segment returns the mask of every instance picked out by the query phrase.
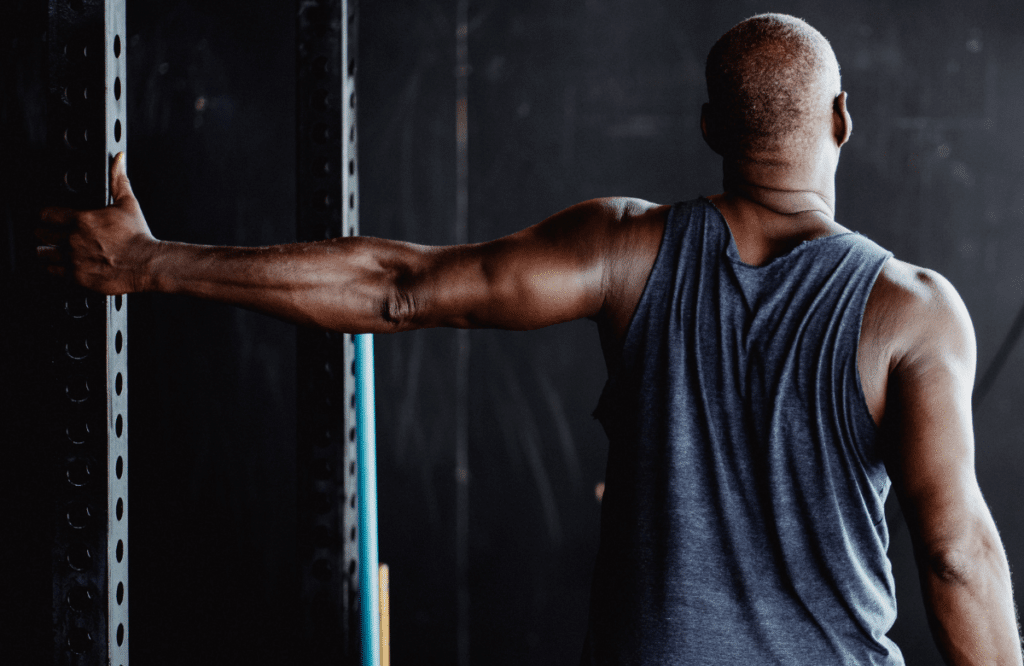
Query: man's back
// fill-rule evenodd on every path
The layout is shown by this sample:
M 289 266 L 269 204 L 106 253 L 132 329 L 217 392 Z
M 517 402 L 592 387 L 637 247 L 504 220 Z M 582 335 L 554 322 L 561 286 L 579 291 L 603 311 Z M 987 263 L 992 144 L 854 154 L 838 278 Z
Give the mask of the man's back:
M 885 636 L 896 616 L 883 507 L 889 486 L 873 422 L 862 393 L 856 367 L 861 318 L 877 274 L 890 255 L 858 234 L 840 233 L 801 243 L 756 267 L 743 262 L 724 219 L 709 201 L 702 199 L 673 207 L 657 255 L 597 411 L 611 442 L 602 521 L 602 542 L 594 580 L 586 664 L 903 663 L 899 651 Z

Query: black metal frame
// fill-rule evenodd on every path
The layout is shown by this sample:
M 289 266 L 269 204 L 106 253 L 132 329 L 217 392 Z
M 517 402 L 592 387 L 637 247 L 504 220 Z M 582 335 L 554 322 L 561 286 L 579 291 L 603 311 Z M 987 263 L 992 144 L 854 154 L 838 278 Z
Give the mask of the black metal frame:
M 102 297 L 76 287 L 52 285 L 47 302 L 52 348 L 51 410 L 55 493 L 53 567 L 54 664 L 128 665 L 127 492 L 127 307 L 125 296 Z M 298 515 L 301 628 L 299 656 L 304 664 L 357 663 L 360 655 L 356 469 L 354 345 L 352 336 L 300 329 L 298 336 Z M 49 0 L 49 76 L 48 147 L 52 203 L 77 208 L 97 208 L 109 203 L 109 165 L 126 144 L 124 0 Z M 297 235 L 301 242 L 358 234 L 358 187 L 355 114 L 356 0 L 298 0 L 298 48 Z
M 45 304 L 52 332 L 51 400 L 55 512 L 52 568 L 53 584 L 54 664 L 128 666 L 127 365 L 126 298 L 103 297 L 76 287 L 53 285 Z M 109 202 L 109 165 L 126 143 L 125 94 L 125 0 L 49 0 L 49 98 L 48 103 L 49 201 L 77 208 L 98 208 Z
M 354 348 L 352 335 L 302 329 L 298 331 L 297 368 L 298 445 L 297 450 L 301 654 L 305 664 L 359 663 L 359 596 L 356 465 Z M 297 236 L 299 241 L 316 241 L 358 234 L 358 203 L 355 112 L 356 0 L 298 0 L 297 65 Z

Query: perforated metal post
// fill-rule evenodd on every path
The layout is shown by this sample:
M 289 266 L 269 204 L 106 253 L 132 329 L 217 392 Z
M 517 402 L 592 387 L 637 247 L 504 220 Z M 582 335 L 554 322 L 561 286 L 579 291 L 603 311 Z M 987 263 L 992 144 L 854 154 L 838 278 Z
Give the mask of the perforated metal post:
M 53 628 L 55 665 L 128 665 L 127 364 L 126 298 L 106 297 L 72 287 L 55 284 L 46 304 L 53 332 L 51 397 L 55 511 L 53 559 Z M 49 52 L 48 144 L 51 203 L 79 208 L 97 208 L 109 203 L 109 168 L 114 156 L 125 148 L 125 0 L 49 0 Z
M 360 578 L 358 549 L 355 349 L 353 336 L 301 329 L 298 334 L 298 514 L 301 626 L 300 650 L 305 664 L 357 664 L 360 656 L 359 611 Z M 355 111 L 356 2 L 343 0 L 298 0 L 297 109 L 297 238 L 303 242 L 358 234 L 358 202 Z

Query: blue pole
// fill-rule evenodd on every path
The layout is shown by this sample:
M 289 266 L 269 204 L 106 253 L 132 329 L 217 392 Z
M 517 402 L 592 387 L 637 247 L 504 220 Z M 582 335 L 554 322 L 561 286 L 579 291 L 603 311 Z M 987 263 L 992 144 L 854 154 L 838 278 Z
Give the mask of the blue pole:
M 355 353 L 358 482 L 359 575 L 361 620 L 362 666 L 380 666 L 380 629 L 379 608 L 377 504 L 375 439 L 374 375 L 373 360 L 373 339 L 371 334 L 354 335 Z

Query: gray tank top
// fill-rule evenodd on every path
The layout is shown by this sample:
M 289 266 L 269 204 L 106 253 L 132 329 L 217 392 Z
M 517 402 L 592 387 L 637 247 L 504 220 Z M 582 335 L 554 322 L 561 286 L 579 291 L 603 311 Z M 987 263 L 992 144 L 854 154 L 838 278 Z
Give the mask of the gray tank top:
M 653 269 L 625 338 L 620 367 L 613 368 L 595 413 L 610 439 L 599 553 L 595 570 L 583 664 L 646 665 L 903 665 L 901 651 L 886 635 L 897 615 L 883 507 L 890 485 L 859 378 L 856 358 L 864 308 L 876 277 L 891 254 L 856 232 L 810 240 L 759 268 L 742 263 L 724 218 L 708 200 L 701 199 L 673 206 Z

